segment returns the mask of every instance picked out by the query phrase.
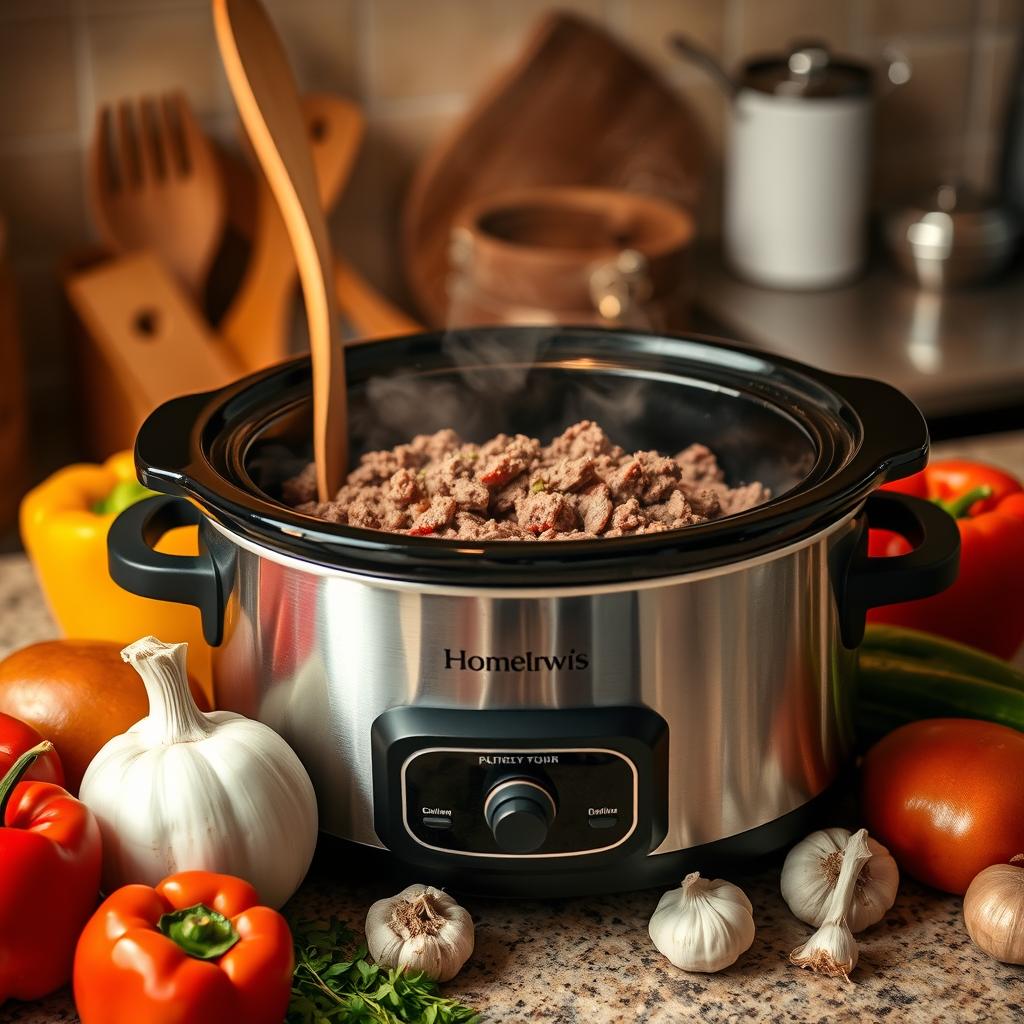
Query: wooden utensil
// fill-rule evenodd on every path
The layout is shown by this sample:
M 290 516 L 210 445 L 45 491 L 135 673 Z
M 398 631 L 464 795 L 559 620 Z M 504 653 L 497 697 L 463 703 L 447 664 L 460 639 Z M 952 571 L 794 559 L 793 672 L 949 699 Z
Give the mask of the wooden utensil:
M 181 394 L 219 388 L 236 379 L 240 371 L 206 323 L 188 295 L 154 252 L 143 251 L 104 261 L 93 267 L 69 273 L 65 280 L 65 290 L 88 335 L 89 345 L 82 359 L 87 384 L 83 391 L 86 422 L 103 424 L 103 455 L 130 445 L 143 419 L 159 404 Z
M 214 18 L 220 52 L 239 112 L 270 187 L 282 211 L 297 262 L 309 326 L 313 374 L 313 443 L 319 499 L 327 500 L 335 494 L 345 476 L 347 457 L 347 394 L 345 358 L 335 300 L 332 265 L 327 226 L 318 197 L 316 178 L 296 84 L 280 41 L 259 0 L 214 0 Z
M 274 195 L 261 173 L 251 183 L 255 196 L 254 231 L 245 275 L 218 329 L 242 365 L 249 371 L 261 369 L 289 356 L 288 330 L 297 269 L 289 241 L 288 231 Z M 350 175 L 364 131 L 364 120 L 358 107 L 346 99 L 323 94 L 312 94 L 302 98 L 302 111 L 312 152 L 320 204 L 325 213 L 334 207 Z
M 403 268 L 417 305 L 429 323 L 445 323 L 451 230 L 459 211 L 471 201 L 521 187 L 540 185 L 592 185 L 651 193 L 692 209 L 699 195 L 703 164 L 703 138 L 697 119 L 679 97 L 641 61 L 602 30 L 574 14 L 554 13 L 543 19 L 514 65 L 494 82 L 416 171 L 404 208 L 402 243 Z
M 193 295 L 200 295 L 223 229 L 227 204 L 217 159 L 182 93 L 172 93 L 155 99 L 145 97 L 134 106 L 130 101 L 119 102 L 116 112 L 109 104 L 100 107 L 88 160 L 88 193 L 97 227 L 105 243 L 116 253 L 151 247 Z
M 253 263 L 263 269 L 252 271 L 240 287 L 219 327 L 247 367 L 253 365 L 255 352 L 282 353 L 267 359 L 268 363 L 285 357 L 289 351 L 287 339 L 288 308 L 297 272 L 283 219 L 268 186 L 236 158 L 223 152 L 219 153 L 230 188 L 229 219 L 235 232 L 265 254 Z M 344 190 L 351 168 L 351 132 L 357 127 L 360 141 L 365 123 L 358 108 L 349 101 L 326 94 L 311 94 L 303 99 L 319 192 L 325 215 L 331 212 Z M 335 288 L 340 313 L 361 340 L 422 330 L 421 325 L 378 292 L 354 266 L 335 250 Z M 350 111 L 359 114 L 357 126 Z M 246 338 L 258 339 L 247 344 Z

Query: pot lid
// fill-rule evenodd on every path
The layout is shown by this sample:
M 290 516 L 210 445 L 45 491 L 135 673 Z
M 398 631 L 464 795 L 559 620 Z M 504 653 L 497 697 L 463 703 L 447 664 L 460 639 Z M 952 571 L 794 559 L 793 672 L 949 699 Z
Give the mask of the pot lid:
M 823 43 L 813 41 L 795 42 L 788 53 L 780 57 L 758 58 L 746 64 L 740 77 L 740 88 L 750 88 L 760 92 L 797 99 L 836 98 L 867 95 L 872 93 L 874 74 L 869 66 L 853 61 L 836 58 Z

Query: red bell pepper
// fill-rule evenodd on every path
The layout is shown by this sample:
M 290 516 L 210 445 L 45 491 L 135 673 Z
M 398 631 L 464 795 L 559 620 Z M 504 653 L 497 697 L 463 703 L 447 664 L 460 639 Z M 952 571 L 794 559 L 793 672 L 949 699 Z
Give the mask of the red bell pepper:
M 139 884 L 125 886 L 108 897 L 85 926 L 74 958 L 74 996 L 82 1024 L 230 1024 L 282 1024 L 290 998 L 294 953 L 290 931 L 281 914 L 258 904 L 257 892 L 249 883 L 231 876 L 199 871 L 174 874 L 154 888 Z
M 1008 659 L 1013 657 L 1024 641 L 1024 489 L 1014 477 L 989 465 L 961 460 L 939 460 L 913 476 L 884 487 L 935 501 L 957 519 L 961 537 L 960 575 L 954 585 L 938 595 L 921 600 L 876 608 L 869 613 L 869 620 L 931 632 Z M 871 531 L 869 551 L 873 556 L 898 555 L 910 550 L 907 540 L 885 531 Z
M 13 765 L 19 756 L 40 743 L 43 738 L 32 726 L 8 714 L 0 713 L 0 775 L 6 773 Z M 52 783 L 59 786 L 64 786 L 64 776 L 62 764 L 56 750 L 51 746 L 50 750 L 40 754 L 25 774 L 24 779 Z
M 70 979 L 76 940 L 97 903 L 101 865 L 101 839 L 98 825 L 89 808 L 52 783 L 19 781 L 37 758 L 54 750 L 51 742 L 43 741 L 21 755 L 0 782 L 0 866 L 0 1004 L 8 999 L 35 1000 L 64 985 Z

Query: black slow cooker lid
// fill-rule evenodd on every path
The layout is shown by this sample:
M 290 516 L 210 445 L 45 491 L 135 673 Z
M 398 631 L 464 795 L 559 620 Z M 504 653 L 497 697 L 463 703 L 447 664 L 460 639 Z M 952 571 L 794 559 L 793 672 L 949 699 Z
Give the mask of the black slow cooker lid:
M 161 406 L 145 421 L 136 441 L 136 463 L 141 481 L 155 490 L 188 496 L 227 531 L 287 555 L 364 574 L 425 582 L 482 585 L 573 585 L 673 575 L 747 559 L 806 537 L 854 510 L 879 483 L 918 471 L 927 461 L 928 433 L 922 414 L 904 394 L 875 380 L 839 376 L 709 338 L 583 328 L 503 327 L 419 334 L 353 345 L 346 352 L 353 454 L 406 441 L 414 434 L 452 426 L 468 439 L 481 440 L 503 430 L 548 438 L 579 418 L 595 418 L 622 446 L 675 452 L 698 440 L 717 452 L 731 484 L 760 479 L 772 486 L 773 499 L 746 512 L 672 532 L 612 539 L 548 542 L 468 542 L 401 535 L 331 524 L 298 513 L 276 500 L 280 483 L 309 460 L 310 372 L 308 357 L 290 361 L 212 393 L 181 397 Z

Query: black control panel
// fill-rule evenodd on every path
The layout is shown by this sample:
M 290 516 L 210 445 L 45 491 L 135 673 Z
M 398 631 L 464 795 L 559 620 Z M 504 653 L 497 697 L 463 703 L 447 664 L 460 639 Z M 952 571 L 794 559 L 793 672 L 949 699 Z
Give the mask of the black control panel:
M 373 725 L 375 809 L 375 828 L 383 842 L 409 862 L 429 864 L 439 857 L 497 864 L 551 863 L 654 848 L 664 836 L 667 727 L 659 715 L 643 707 L 483 711 L 404 707 L 384 712 Z

